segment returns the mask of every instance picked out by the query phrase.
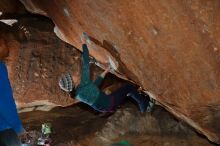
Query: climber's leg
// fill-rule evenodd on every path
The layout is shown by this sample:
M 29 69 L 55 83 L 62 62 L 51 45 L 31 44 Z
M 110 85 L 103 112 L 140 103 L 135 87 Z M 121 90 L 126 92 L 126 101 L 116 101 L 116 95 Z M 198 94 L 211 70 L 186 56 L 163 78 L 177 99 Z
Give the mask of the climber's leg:
M 121 105 L 127 96 L 131 96 L 138 104 L 141 112 L 150 111 L 150 109 L 148 109 L 149 105 L 149 101 L 150 101 L 149 97 L 147 97 L 142 94 L 141 94 L 137 91 L 137 87 L 132 84 L 129 83 L 124 86 L 120 88 L 112 94 L 110 96 L 114 97 L 114 101 L 113 103 L 114 105 L 112 107 L 116 108 Z

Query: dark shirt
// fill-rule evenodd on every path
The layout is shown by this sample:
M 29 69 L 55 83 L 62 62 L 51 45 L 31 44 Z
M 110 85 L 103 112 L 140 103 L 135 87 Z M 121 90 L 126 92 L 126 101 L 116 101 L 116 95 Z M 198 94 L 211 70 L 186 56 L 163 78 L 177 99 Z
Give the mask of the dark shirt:
M 87 47 L 86 44 L 83 44 L 82 63 L 81 81 L 79 86 L 76 89 L 76 99 L 80 100 L 80 101 L 89 105 L 99 111 L 104 111 L 110 106 L 111 102 L 111 101 L 110 97 L 100 90 L 98 87 L 102 82 L 104 77 L 98 76 L 95 81 L 92 81 L 90 78 L 89 59 L 89 52 Z

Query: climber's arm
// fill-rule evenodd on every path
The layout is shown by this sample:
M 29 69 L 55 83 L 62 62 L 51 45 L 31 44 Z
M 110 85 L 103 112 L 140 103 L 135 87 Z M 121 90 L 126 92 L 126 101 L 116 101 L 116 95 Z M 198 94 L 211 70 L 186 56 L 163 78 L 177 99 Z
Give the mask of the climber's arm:
M 94 84 L 96 84 L 98 86 L 101 84 L 106 75 L 110 70 L 110 68 L 109 66 L 106 70 L 105 68 L 105 71 L 97 77 L 95 81 L 94 80 Z
M 81 77 L 81 81 L 80 85 L 84 85 L 88 83 L 90 79 L 90 75 L 89 62 L 89 53 L 88 48 L 86 44 L 83 44 L 82 46 L 83 50 L 82 57 L 82 68 Z

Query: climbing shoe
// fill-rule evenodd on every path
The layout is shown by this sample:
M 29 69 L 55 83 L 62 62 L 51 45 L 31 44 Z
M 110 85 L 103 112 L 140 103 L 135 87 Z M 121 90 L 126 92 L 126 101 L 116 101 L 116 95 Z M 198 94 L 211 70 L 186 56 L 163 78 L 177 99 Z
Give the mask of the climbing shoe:
M 138 103 L 141 113 L 144 113 L 147 109 L 149 102 L 149 98 L 141 95 L 142 94 L 137 94 L 129 93 L 126 95 L 131 97 Z
M 152 112 L 153 108 L 155 104 L 155 100 L 152 98 L 151 97 L 147 107 L 147 112 Z
M 64 75 L 60 77 L 59 83 L 59 87 L 66 92 L 71 92 L 73 89 L 73 83 L 71 75 L 68 73 L 66 74 L 64 74 Z
M 142 113 L 146 112 L 148 107 L 149 102 L 149 98 L 148 98 L 144 96 L 143 96 L 139 103 L 139 107 L 141 112 Z

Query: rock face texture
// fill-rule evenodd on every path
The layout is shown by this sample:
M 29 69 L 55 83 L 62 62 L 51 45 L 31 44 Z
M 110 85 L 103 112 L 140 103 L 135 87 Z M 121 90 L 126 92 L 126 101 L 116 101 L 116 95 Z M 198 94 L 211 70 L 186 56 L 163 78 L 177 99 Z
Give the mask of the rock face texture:
M 67 72 L 71 73 L 79 67 L 80 63 L 80 52 L 75 49 L 71 46 L 58 39 L 53 32 L 53 24 L 48 22 L 48 20 L 40 20 L 36 18 L 27 18 L 29 19 L 20 20 L 20 22 L 24 28 L 27 32 L 27 40 L 21 42 L 21 45 L 17 55 L 18 56 L 13 68 L 14 75 L 12 75 L 14 83 L 13 85 L 14 89 L 14 96 L 17 101 L 18 106 L 23 108 L 28 107 L 33 108 L 34 103 L 38 109 L 43 108 L 47 109 L 43 105 L 47 104 L 53 106 L 59 105 L 64 106 L 75 102 L 60 90 L 58 84 L 59 76 Z
M 22 13 L 23 17 L 15 14 L 14 17 L 17 17 L 18 22 L 12 26 L 7 25 L 1 22 L 0 23 L 0 47 L 5 46 L 9 48 L 10 54 L 6 61 L 9 73 L 10 80 L 13 88 L 14 97 L 16 101 L 17 106 L 20 112 L 30 111 L 35 110 L 49 110 L 55 106 L 67 106 L 77 102 L 71 98 L 70 98 L 69 94 L 66 94 L 60 90 L 58 83 L 59 77 L 63 74 L 68 72 L 73 73 L 79 70 L 81 62 L 80 58 L 81 54 L 77 49 L 59 39 L 53 31 L 54 25 L 48 18 L 23 14 Z M 94 78 L 99 72 L 100 74 L 101 69 L 92 65 L 92 77 Z M 12 16 L 13 12 L 8 16 Z
M 55 31 L 60 38 L 80 49 L 81 44 L 80 37 L 84 31 L 89 34 L 92 41 L 90 45 L 92 55 L 102 63 L 107 63 L 110 57 L 118 67 L 117 73 L 126 77 L 132 80 L 141 86 L 154 98 L 177 117 L 185 121 L 200 132 L 208 137 L 213 142 L 220 143 L 220 90 L 219 86 L 220 82 L 220 71 L 219 67 L 220 59 L 220 0 L 165 0 L 161 1 L 145 0 L 125 0 L 121 1 L 115 0 L 74 0 L 70 1 L 56 0 L 20 0 L 30 12 L 40 13 L 51 18 L 56 25 Z
M 60 75 L 67 72 L 71 73 L 79 67 L 80 63 L 80 52 L 75 49 L 71 46 L 60 40 L 53 32 L 53 23 L 47 19 L 43 19 L 36 17 L 30 17 L 28 18 L 19 19 L 19 23 L 11 27 L 4 24 L 0 23 L 1 31 L 1 39 L 4 38 L 6 45 L 10 49 L 10 53 L 9 57 L 6 62 L 8 69 L 10 75 L 9 75 L 13 89 L 14 97 L 16 99 L 17 107 L 21 110 L 28 110 L 39 109 L 46 110 L 56 105 L 65 106 L 75 102 L 69 96 L 61 91 L 58 86 L 58 80 Z
M 206 139 L 200 136 L 191 128 L 184 123 L 173 118 L 173 116 L 162 108 L 158 106 L 154 109 L 153 113 L 149 113 L 141 114 L 138 109 L 134 104 L 126 102 L 128 103 L 124 105 L 123 104 L 123 108 L 119 109 L 112 115 L 108 117 L 102 117 L 96 113 L 90 112 L 93 110 L 84 110 L 88 108 L 83 104 L 74 105 L 74 106 L 66 108 L 62 108 L 58 107 L 48 112 L 36 111 L 31 112 L 21 113 L 21 117 L 25 128 L 28 132 L 29 136 L 28 140 L 32 139 L 34 143 L 34 137 L 35 137 L 32 133 L 40 132 L 42 122 L 49 122 L 52 124 L 53 132 L 51 136 L 52 140 L 52 145 L 59 146 L 109 146 L 117 142 L 124 140 L 128 141 L 133 146 L 203 146 L 215 146 Z M 34 145 L 29 146 L 36 146 L 36 144 L 32 144 Z
M 4 13 L 8 14 L 17 13 L 22 14 L 26 12 L 24 11 L 26 11 L 24 7 L 19 1 L 15 0 L 1 0 L 0 3 L 0 8 L 1 8 L 0 10 L 3 14 L 4 16 Z

